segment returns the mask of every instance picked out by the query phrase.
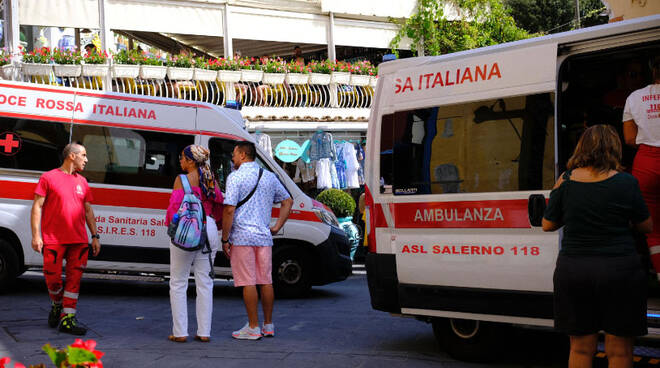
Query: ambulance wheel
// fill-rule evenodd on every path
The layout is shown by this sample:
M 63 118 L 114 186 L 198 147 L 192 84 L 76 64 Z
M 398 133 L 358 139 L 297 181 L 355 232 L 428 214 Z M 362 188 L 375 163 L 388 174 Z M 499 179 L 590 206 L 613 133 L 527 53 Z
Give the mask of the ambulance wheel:
M 274 249 L 273 260 L 273 283 L 275 291 L 278 297 L 298 297 L 303 296 L 311 289 L 311 264 L 310 259 L 306 251 L 300 247 L 292 247 L 291 246 L 278 249 Z
M 19 267 L 18 266 L 18 257 L 12 246 L 6 241 L 0 238 L 0 291 L 4 291 L 7 290 L 18 274 Z
M 465 361 L 480 362 L 485 362 L 491 360 L 493 356 L 498 350 L 498 341 L 503 340 L 497 338 L 498 324 L 495 324 L 482 321 L 461 319 L 451 319 L 437 318 L 432 321 L 434 334 L 441 348 L 454 358 Z

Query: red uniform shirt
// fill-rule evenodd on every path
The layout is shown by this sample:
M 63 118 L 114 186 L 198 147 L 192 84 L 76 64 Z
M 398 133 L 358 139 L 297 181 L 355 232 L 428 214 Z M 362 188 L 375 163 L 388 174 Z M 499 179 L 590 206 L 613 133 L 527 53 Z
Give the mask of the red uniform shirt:
M 41 226 L 42 236 L 44 244 L 72 244 L 89 243 L 85 227 L 85 202 L 92 202 L 92 195 L 86 179 L 76 172 L 72 175 L 65 173 L 58 168 L 42 174 L 35 190 L 35 194 L 46 197 L 42 208 Z

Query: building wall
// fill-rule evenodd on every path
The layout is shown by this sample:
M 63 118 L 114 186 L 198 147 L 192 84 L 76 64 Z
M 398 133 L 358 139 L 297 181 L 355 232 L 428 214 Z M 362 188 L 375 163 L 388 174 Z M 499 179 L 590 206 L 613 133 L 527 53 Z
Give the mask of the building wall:
M 660 14 L 660 0 L 602 0 L 602 1 L 608 9 L 610 14 L 610 22 L 618 21 L 657 14 Z

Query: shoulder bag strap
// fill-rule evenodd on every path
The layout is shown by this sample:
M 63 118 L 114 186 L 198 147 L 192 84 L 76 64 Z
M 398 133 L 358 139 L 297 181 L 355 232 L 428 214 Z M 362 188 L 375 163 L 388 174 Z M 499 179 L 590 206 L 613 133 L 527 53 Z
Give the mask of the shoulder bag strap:
M 236 209 L 237 209 L 245 203 L 252 197 L 256 190 L 263 172 L 263 168 L 260 168 L 258 178 L 256 183 L 254 187 L 250 193 L 242 200 L 236 205 Z
M 563 179 L 566 181 L 570 181 L 570 177 L 572 172 L 572 170 L 566 170 L 563 175 Z
M 188 194 L 192 193 L 192 189 L 191 189 L 187 176 L 188 175 L 182 174 L 180 176 L 183 188 L 185 193 Z

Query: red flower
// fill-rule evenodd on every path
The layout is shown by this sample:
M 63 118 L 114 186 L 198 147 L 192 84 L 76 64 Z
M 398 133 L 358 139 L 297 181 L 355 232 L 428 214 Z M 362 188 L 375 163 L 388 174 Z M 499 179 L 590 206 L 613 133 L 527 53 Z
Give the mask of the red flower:
M 0 368 L 5 368 L 5 365 L 9 364 L 11 361 L 12 360 L 8 357 L 2 357 L 4 358 L 0 358 Z M 26 367 L 22 364 L 18 362 L 15 362 L 14 364 L 14 368 L 24 368 Z M 9 368 L 8 366 L 7 368 Z
M 84 341 L 81 339 L 76 339 L 72 345 L 70 347 L 81 348 L 92 352 L 96 357 L 98 361 L 104 354 L 103 352 L 95 350 L 95 348 L 97 344 L 95 340 L 90 339 L 86 341 Z

